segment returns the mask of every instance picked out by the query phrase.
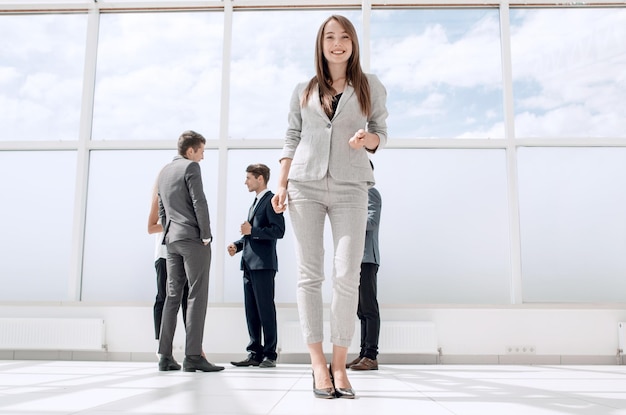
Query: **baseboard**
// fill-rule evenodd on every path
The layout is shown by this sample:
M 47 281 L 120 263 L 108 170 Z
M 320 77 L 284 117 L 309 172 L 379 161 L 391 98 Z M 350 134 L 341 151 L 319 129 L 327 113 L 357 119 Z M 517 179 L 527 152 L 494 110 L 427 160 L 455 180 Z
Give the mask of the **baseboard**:
M 626 356 L 568 355 L 443 355 L 421 354 L 382 354 L 378 356 L 379 365 L 423 364 L 428 365 L 567 365 L 621 365 L 626 364 Z M 49 360 L 72 361 L 114 361 L 157 362 L 157 357 L 155 353 L 80 351 L 19 351 L 1 350 L 0 355 L 0 360 Z M 308 353 L 291 353 L 278 355 L 278 364 L 306 364 L 310 362 Z M 226 363 L 244 358 L 245 352 L 234 354 L 207 354 L 207 360 L 216 363 Z M 175 353 L 175 358 L 181 361 L 185 357 Z M 329 361 L 331 356 L 327 355 Z M 352 353 L 348 357 L 352 357 Z

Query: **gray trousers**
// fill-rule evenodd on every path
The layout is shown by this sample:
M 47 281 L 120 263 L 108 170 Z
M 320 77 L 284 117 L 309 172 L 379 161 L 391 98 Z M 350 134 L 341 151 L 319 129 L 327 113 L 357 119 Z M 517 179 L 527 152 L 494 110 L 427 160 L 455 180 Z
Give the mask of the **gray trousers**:
M 201 355 L 204 329 L 208 299 L 209 274 L 211 258 L 211 245 L 203 245 L 200 240 L 182 240 L 167 244 L 168 255 L 167 260 L 167 295 L 163 312 L 158 354 L 172 356 L 172 345 L 177 322 L 177 317 L 186 281 L 190 285 L 187 301 L 185 356 Z
M 289 214 L 295 236 L 298 264 L 297 303 L 304 339 L 307 344 L 323 342 L 323 310 L 322 283 L 325 279 L 324 270 L 324 230 L 326 215 L 329 219 L 334 243 L 332 298 L 330 309 L 330 335 L 332 344 L 345 347 L 350 346 L 354 333 L 358 299 L 358 291 L 360 276 L 360 266 L 363 255 L 367 216 L 367 184 L 358 182 L 339 182 L 328 176 L 318 181 L 299 182 L 290 180 L 288 185 L 289 207 Z

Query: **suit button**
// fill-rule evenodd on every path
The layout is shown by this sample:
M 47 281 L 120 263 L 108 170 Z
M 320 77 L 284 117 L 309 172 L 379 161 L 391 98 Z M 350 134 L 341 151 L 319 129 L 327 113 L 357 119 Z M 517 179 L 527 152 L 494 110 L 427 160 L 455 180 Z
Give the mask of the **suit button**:
M 328 123 L 327 125 L 327 129 L 328 127 L 330 129 L 332 126 L 332 124 Z

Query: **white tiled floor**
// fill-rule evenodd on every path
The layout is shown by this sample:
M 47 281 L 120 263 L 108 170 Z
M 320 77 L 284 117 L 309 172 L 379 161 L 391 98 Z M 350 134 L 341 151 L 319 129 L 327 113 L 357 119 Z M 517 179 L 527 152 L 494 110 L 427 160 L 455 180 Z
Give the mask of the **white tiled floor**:
M 272 369 L 238 368 L 227 365 L 224 371 L 217 373 L 158 372 L 156 363 L 134 362 L 18 361 L 0 361 L 0 415 L 110 415 L 133 414 L 154 415 L 209 414 L 334 415 L 398 415 L 402 414 L 443 415 L 626 415 L 626 366 L 519 366 L 485 365 L 382 365 L 379 371 L 348 373 L 358 396 L 355 400 L 336 399 L 330 400 L 314 399 L 311 389 L 312 380 L 309 365 L 281 364 Z

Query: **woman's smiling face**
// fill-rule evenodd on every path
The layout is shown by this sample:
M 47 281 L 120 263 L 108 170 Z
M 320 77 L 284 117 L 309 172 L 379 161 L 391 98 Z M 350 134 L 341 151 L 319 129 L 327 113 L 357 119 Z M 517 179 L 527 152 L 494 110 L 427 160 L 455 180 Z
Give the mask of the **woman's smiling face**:
M 336 20 L 332 19 L 325 25 L 323 35 L 323 50 L 325 59 L 327 60 L 329 64 L 338 63 L 347 63 L 352 54 L 353 47 L 352 40 L 342 25 L 339 24 Z

